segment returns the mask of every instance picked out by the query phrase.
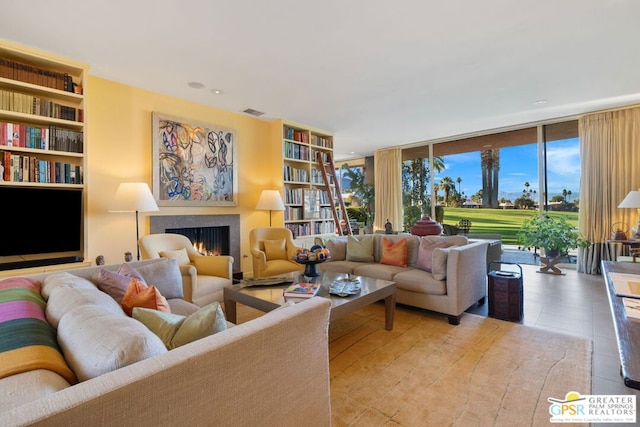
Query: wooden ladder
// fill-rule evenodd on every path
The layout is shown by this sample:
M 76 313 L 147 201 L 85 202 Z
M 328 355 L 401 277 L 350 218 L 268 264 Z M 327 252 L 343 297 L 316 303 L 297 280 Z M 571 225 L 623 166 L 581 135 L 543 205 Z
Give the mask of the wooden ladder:
M 332 156 L 331 154 L 318 151 L 316 153 L 316 160 L 320 168 L 325 186 L 325 190 L 329 198 L 337 234 L 342 235 L 343 233 L 343 228 L 340 221 L 336 207 L 336 203 L 332 189 L 327 169 L 329 165 L 334 182 L 334 189 L 337 196 L 342 218 L 345 222 L 346 234 L 353 235 L 352 230 L 342 195 L 339 180 L 335 173 L 335 168 Z M 326 156 L 326 161 L 322 156 Z

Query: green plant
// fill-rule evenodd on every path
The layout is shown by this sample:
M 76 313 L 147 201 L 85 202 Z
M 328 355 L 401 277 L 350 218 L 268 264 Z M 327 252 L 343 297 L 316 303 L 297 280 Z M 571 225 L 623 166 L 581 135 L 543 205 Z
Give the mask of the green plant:
M 557 253 L 562 256 L 567 253 L 569 249 L 574 249 L 580 247 L 588 247 L 589 243 L 572 225 L 568 223 L 564 217 L 553 217 L 544 212 L 542 215 L 535 215 L 524 222 L 518 234 L 518 243 L 527 248 L 536 247 L 545 249 L 545 253 Z

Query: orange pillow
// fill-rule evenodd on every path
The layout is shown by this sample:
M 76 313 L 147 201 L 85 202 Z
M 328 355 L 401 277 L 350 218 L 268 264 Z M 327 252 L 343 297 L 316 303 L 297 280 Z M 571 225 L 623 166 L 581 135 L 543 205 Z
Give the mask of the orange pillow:
M 134 277 L 132 277 L 121 303 L 123 309 L 128 316 L 132 316 L 132 311 L 134 307 L 140 307 L 153 309 L 166 312 L 170 312 L 170 308 L 166 299 L 153 285 L 147 286 Z
M 408 256 L 407 249 L 407 239 L 404 238 L 394 243 L 391 239 L 384 237 L 382 239 L 382 254 L 380 263 L 383 264 L 403 267 L 407 267 L 407 260 Z

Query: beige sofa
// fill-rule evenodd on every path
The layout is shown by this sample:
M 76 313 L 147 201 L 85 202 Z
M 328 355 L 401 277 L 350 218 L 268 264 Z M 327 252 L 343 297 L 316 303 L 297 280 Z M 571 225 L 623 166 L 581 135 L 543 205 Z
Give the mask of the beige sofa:
M 105 352 L 104 344 L 114 338 L 114 347 L 130 340 L 132 347 L 116 350 L 112 357 L 120 362 L 109 361 L 115 368 L 72 385 L 61 376 L 48 369 L 34 369 L 0 379 L 0 425 L 4 427 L 22 425 L 61 426 L 170 426 L 215 425 L 219 426 L 262 425 L 295 426 L 307 424 L 312 420 L 314 425 L 330 426 L 330 404 L 328 354 L 328 326 L 330 302 L 322 298 L 314 298 L 273 311 L 255 319 L 170 350 L 158 348 L 156 337 L 140 323 L 114 308 L 107 294 L 92 287 L 99 267 L 92 267 L 29 276 L 43 283 L 42 294 L 47 296 L 47 319 L 56 317 L 58 341 L 65 342 L 62 338 L 86 341 L 77 344 L 77 348 L 60 347 L 69 367 L 84 363 L 87 370 L 97 369 Z M 154 280 L 158 288 L 169 294 L 174 283 L 161 283 L 165 277 L 176 277 L 177 264 L 170 265 L 171 261 L 162 259 L 131 263 L 147 281 Z M 179 298 L 167 298 L 173 313 L 189 314 L 200 308 Z M 78 313 L 92 311 L 98 314 L 76 324 L 69 319 Z M 148 355 L 137 361 L 131 361 L 132 353 Z M 78 379 L 86 374 L 74 371 Z M 120 266 L 105 266 L 110 271 Z M 95 338 L 102 344 L 91 344 Z
M 403 304 L 446 314 L 451 324 L 459 324 L 462 313 L 476 303 L 484 303 L 487 290 L 486 284 L 487 270 L 486 260 L 488 241 L 469 242 L 465 236 L 428 236 L 422 237 L 406 234 L 391 235 L 375 234 L 352 236 L 359 240 L 367 238 L 373 239 L 373 262 L 349 261 L 347 235 L 327 240 L 326 245 L 331 253 L 331 260 L 317 266 L 319 270 L 345 273 L 387 280 L 396 281 L 396 302 Z M 407 239 L 407 267 L 381 264 L 383 239 L 388 239 L 395 243 L 402 239 Z M 417 267 L 419 249 L 422 238 L 434 242 L 442 241 L 452 246 L 444 250 L 435 250 L 433 257 L 433 272 L 426 271 Z

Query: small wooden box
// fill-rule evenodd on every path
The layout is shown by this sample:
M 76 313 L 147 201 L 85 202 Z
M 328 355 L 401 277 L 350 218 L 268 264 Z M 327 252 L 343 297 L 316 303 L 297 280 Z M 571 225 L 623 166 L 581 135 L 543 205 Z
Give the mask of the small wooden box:
M 490 271 L 488 274 L 488 313 L 490 317 L 494 317 L 503 320 L 518 322 L 522 320 L 523 316 L 523 286 L 522 273 L 507 271 Z

